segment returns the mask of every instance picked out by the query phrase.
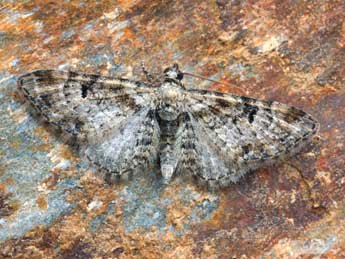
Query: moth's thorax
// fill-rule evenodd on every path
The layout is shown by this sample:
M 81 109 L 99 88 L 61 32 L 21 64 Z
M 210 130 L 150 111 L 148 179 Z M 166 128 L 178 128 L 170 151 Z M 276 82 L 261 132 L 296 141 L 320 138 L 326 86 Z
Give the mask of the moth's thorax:
M 169 82 L 164 82 L 160 87 L 158 91 L 158 96 L 159 104 L 157 108 L 158 113 L 161 118 L 165 120 L 175 120 L 181 112 L 181 103 L 183 103 L 183 97 L 184 95 L 182 87 L 178 84 L 177 83 L 168 81 Z

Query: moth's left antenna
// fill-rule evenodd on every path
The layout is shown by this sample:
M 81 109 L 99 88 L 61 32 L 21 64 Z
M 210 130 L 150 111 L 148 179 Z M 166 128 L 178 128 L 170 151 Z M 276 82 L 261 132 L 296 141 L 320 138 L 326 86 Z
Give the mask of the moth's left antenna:
M 144 62 L 142 62 L 141 65 L 142 72 L 143 72 L 146 78 L 146 80 L 149 80 L 147 81 L 152 82 L 154 80 L 154 76 L 147 70 Z

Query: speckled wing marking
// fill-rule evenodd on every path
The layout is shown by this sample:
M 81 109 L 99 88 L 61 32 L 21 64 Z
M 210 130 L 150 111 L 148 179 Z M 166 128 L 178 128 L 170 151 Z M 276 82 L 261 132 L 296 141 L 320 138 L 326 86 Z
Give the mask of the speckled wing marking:
M 226 186 L 233 182 L 237 182 L 239 178 L 248 172 L 261 166 L 268 162 L 281 158 L 285 155 L 297 152 L 316 132 L 319 124 L 309 115 L 303 111 L 288 105 L 270 101 L 262 101 L 250 98 L 224 94 L 216 92 L 195 90 L 188 90 L 186 94 L 186 117 L 181 150 L 181 156 L 179 170 L 188 170 L 199 180 L 209 186 Z
M 146 156 L 155 156 L 156 143 L 159 137 L 159 129 L 153 115 L 155 96 L 155 89 L 143 83 L 117 78 L 112 78 L 80 73 L 54 70 L 38 70 L 18 77 L 18 86 L 25 96 L 48 123 L 60 129 L 76 144 L 82 147 L 91 160 L 108 171 L 120 174 L 129 170 L 117 162 L 121 158 L 124 162 L 133 159 L 132 163 L 128 163 L 128 168 L 134 164 L 143 164 Z
M 111 183 L 114 177 L 126 175 L 131 175 L 142 171 L 150 166 L 156 166 L 159 147 L 159 136 L 160 132 L 154 111 L 149 108 L 145 108 L 132 116 L 123 124 L 117 130 L 111 138 L 106 139 L 102 142 L 96 145 L 92 145 L 87 147 L 85 152 L 90 161 L 91 161 L 106 172 L 106 176 L 109 177 Z

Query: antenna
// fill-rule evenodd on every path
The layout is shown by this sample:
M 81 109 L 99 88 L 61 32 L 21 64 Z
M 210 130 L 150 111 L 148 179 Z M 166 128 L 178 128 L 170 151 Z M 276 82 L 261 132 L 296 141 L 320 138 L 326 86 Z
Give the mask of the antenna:
M 183 72 L 184 75 L 190 76 L 198 78 L 212 82 L 223 85 L 227 86 L 231 88 L 235 88 L 240 90 L 243 91 L 244 91 L 244 89 L 237 86 L 232 85 L 222 82 L 211 79 L 203 76 L 194 74 L 187 72 Z M 248 95 L 247 91 L 246 92 Z

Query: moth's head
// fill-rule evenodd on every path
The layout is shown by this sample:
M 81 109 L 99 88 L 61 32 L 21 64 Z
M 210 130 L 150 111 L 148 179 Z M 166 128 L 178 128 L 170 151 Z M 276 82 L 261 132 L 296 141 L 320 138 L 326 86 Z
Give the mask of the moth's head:
M 164 75 L 166 79 L 171 79 L 181 81 L 183 78 L 183 74 L 179 69 L 179 67 L 177 63 L 174 63 L 172 67 L 169 67 L 164 70 Z

